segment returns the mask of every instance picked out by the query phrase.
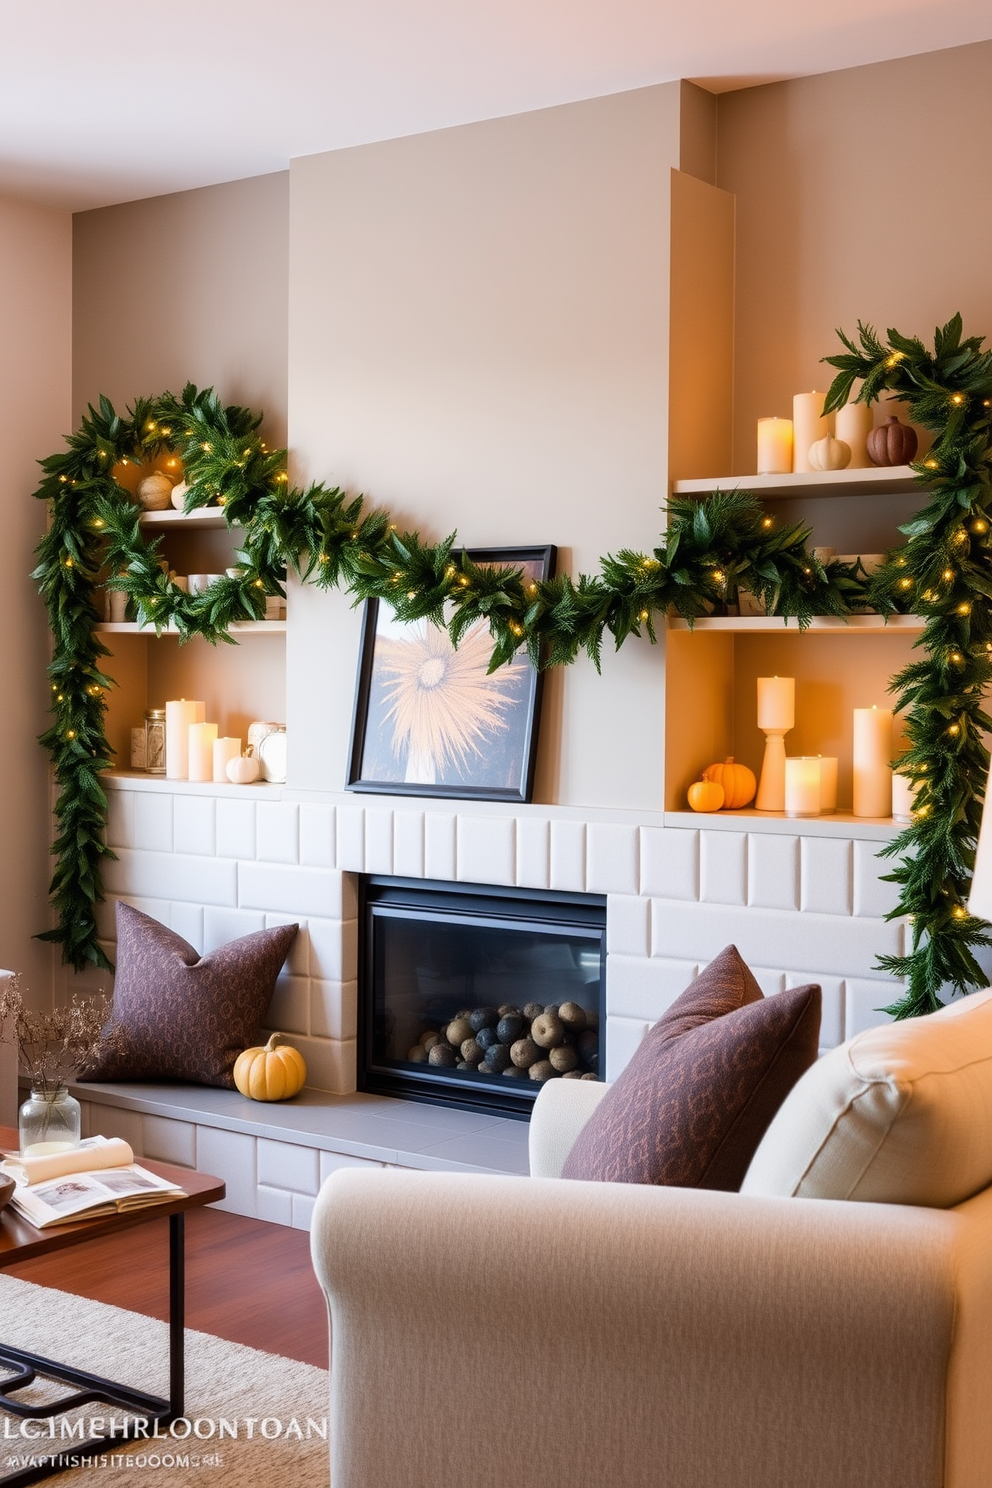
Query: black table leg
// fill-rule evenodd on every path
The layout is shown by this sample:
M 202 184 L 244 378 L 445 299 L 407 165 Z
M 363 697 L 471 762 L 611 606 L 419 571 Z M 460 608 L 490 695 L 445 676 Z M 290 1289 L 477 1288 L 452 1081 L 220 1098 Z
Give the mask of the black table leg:
M 178 1212 L 169 1217 L 170 1304 L 169 1315 L 169 1395 L 171 1419 L 181 1418 L 184 1411 L 185 1367 L 184 1275 L 185 1267 L 184 1242 L 184 1212 Z

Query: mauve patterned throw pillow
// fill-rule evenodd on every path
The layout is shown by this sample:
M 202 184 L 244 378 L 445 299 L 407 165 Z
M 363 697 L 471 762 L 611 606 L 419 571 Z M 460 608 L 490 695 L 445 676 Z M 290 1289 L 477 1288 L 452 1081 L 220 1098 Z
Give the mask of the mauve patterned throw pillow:
M 118 1030 L 113 1046 L 100 1049 L 78 1077 L 88 1081 L 167 1080 L 234 1088 L 233 1065 L 241 1050 L 256 1044 L 277 977 L 299 928 L 295 924 L 259 931 L 229 943 L 203 956 L 169 928 L 119 900 L 117 906 L 117 966 L 111 1014 L 106 1028 Z
M 766 998 L 734 946 L 727 947 L 691 984 L 648 1033 L 631 1060 L 581 1132 L 562 1169 L 564 1178 L 738 1190 L 765 1130 L 790 1089 L 817 1057 L 821 1004 L 820 986 L 805 985 Z

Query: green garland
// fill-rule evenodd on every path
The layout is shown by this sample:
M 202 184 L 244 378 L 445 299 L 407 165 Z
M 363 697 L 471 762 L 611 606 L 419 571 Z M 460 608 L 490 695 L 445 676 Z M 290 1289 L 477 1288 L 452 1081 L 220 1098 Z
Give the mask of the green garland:
M 909 915 L 913 938 L 909 955 L 879 957 L 879 968 L 908 979 L 908 993 L 887 1010 L 897 1017 L 926 1014 L 940 1007 L 942 988 L 964 993 L 987 982 L 972 950 L 992 944 L 986 923 L 969 914 L 967 906 L 989 763 L 982 733 L 992 728 L 982 700 L 992 676 L 992 520 L 991 509 L 992 354 L 981 351 L 981 338 L 963 339 L 960 315 L 935 332 L 934 352 L 890 329 L 883 343 L 870 326 L 858 325 L 858 344 L 839 332 L 848 352 L 825 359 L 839 371 L 826 398 L 827 412 L 845 404 L 856 379 L 864 379 L 857 401 L 872 402 L 886 389 L 907 402 L 912 420 L 936 435 L 932 450 L 913 466 L 931 493 L 928 505 L 901 530 L 908 540 L 875 575 L 870 586 L 873 607 L 888 613 L 909 608 L 926 619 L 919 645 L 926 655 L 897 674 L 890 687 L 905 714 L 908 748 L 897 765 L 918 785 L 916 819 L 884 848 L 881 855 L 901 858 L 888 879 L 900 885 L 900 901 L 890 917 Z
M 456 643 L 467 627 L 483 619 L 493 636 L 492 669 L 507 663 L 523 647 L 539 666 L 569 665 L 584 651 L 598 667 L 607 632 L 617 648 L 631 635 L 656 640 L 655 618 L 673 612 L 689 622 L 708 614 L 733 613 L 742 590 L 758 597 L 769 614 L 795 618 L 803 628 L 816 613 L 842 616 L 872 607 L 910 609 L 893 569 L 886 568 L 870 586 L 856 564 L 824 567 L 805 549 L 809 532 L 798 526 L 779 527 L 746 492 L 718 492 L 702 501 L 672 500 L 666 535 L 650 554 L 625 550 L 602 559 L 598 575 L 526 583 L 518 569 L 477 567 L 456 549 L 454 535 L 433 546 L 397 529 L 387 514 L 323 484 L 291 489 L 285 470 L 285 451 L 268 451 L 257 432 L 261 418 L 188 384 L 181 395 L 139 400 L 122 418 L 103 397 L 68 440 L 66 450 L 45 459 L 38 496 L 51 504 L 51 525 L 38 550 L 37 578 L 49 612 L 54 644 L 51 671 L 53 722 L 41 739 L 50 752 L 59 788 L 52 899 L 58 924 L 41 938 L 60 944 L 64 961 L 81 970 L 87 963 L 108 966 L 97 939 L 94 907 L 102 898 L 100 860 L 113 855 L 105 844 L 106 798 L 99 777 L 112 763 L 104 728 L 106 690 L 112 683 L 100 667 L 107 652 L 95 631 L 99 588 L 123 589 L 142 625 L 229 643 L 232 623 L 261 617 L 266 594 L 282 594 L 287 569 L 323 588 L 343 587 L 357 599 L 384 599 L 404 621 L 426 618 L 447 628 Z M 186 510 L 221 504 L 227 524 L 240 530 L 239 577 L 217 580 L 204 595 L 190 596 L 170 581 L 158 556 L 161 538 L 146 542 L 138 509 L 111 474 L 120 461 L 143 463 L 171 450 L 182 458 L 187 485 Z M 910 975 L 944 932 L 928 923 L 918 953 L 891 969 Z M 949 931 L 958 948 L 976 943 L 981 934 L 978 922 L 953 920 Z M 965 977 L 943 976 L 959 987 L 981 978 L 969 959 Z M 960 756 L 973 772 L 981 757 Z M 845 365 L 830 397 L 849 376 Z

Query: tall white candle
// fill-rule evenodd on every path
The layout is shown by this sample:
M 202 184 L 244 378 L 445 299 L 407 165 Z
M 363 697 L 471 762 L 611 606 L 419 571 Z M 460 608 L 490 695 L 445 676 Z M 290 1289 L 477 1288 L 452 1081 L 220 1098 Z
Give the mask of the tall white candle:
M 796 757 L 785 759 L 785 811 L 787 816 L 793 817 L 818 815 L 820 810 L 820 792 L 821 762 L 819 757 Z
M 213 772 L 212 777 L 215 782 L 228 782 L 227 765 L 230 760 L 239 758 L 241 753 L 241 738 L 227 736 L 217 738 L 213 744 L 212 757 Z
M 190 725 L 205 720 L 205 702 L 180 700 L 166 701 L 166 777 L 174 779 L 188 779 L 188 731 Z
M 757 723 L 760 730 L 767 731 L 789 731 L 795 726 L 795 678 L 777 677 L 757 677 Z
M 756 470 L 758 474 L 791 473 L 793 466 L 793 424 L 791 420 L 775 417 L 768 417 L 757 420 L 757 461 Z
M 835 418 L 835 432 L 837 438 L 847 443 L 851 450 L 851 457 L 847 468 L 868 468 L 871 464 L 867 449 L 867 437 L 873 426 L 873 411 L 871 405 L 849 402 L 837 411 Z
M 812 468 L 809 462 L 809 451 L 812 444 L 825 437 L 831 432 L 830 426 L 831 420 L 821 414 L 825 394 L 817 391 L 796 394 L 793 399 L 794 453 L 793 469 L 797 472 L 809 472 Z
M 198 781 L 208 781 L 213 779 L 213 745 L 217 737 L 218 727 L 217 723 L 198 722 L 188 725 L 188 779 Z
M 820 756 L 820 810 L 821 814 L 836 812 L 837 797 L 838 761 L 836 757 L 824 757 Z
M 853 814 L 860 817 L 887 817 L 891 814 L 892 800 L 892 787 L 890 761 L 893 754 L 891 710 L 873 707 L 854 709 L 853 774 Z

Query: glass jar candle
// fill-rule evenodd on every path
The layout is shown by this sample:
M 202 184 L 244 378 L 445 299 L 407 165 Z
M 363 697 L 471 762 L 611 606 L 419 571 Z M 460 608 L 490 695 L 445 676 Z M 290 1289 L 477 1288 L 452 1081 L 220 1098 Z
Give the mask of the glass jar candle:
M 162 708 L 151 708 L 146 710 L 144 716 L 145 738 L 145 769 L 149 774 L 166 775 L 165 741 L 166 729 L 166 710 Z

